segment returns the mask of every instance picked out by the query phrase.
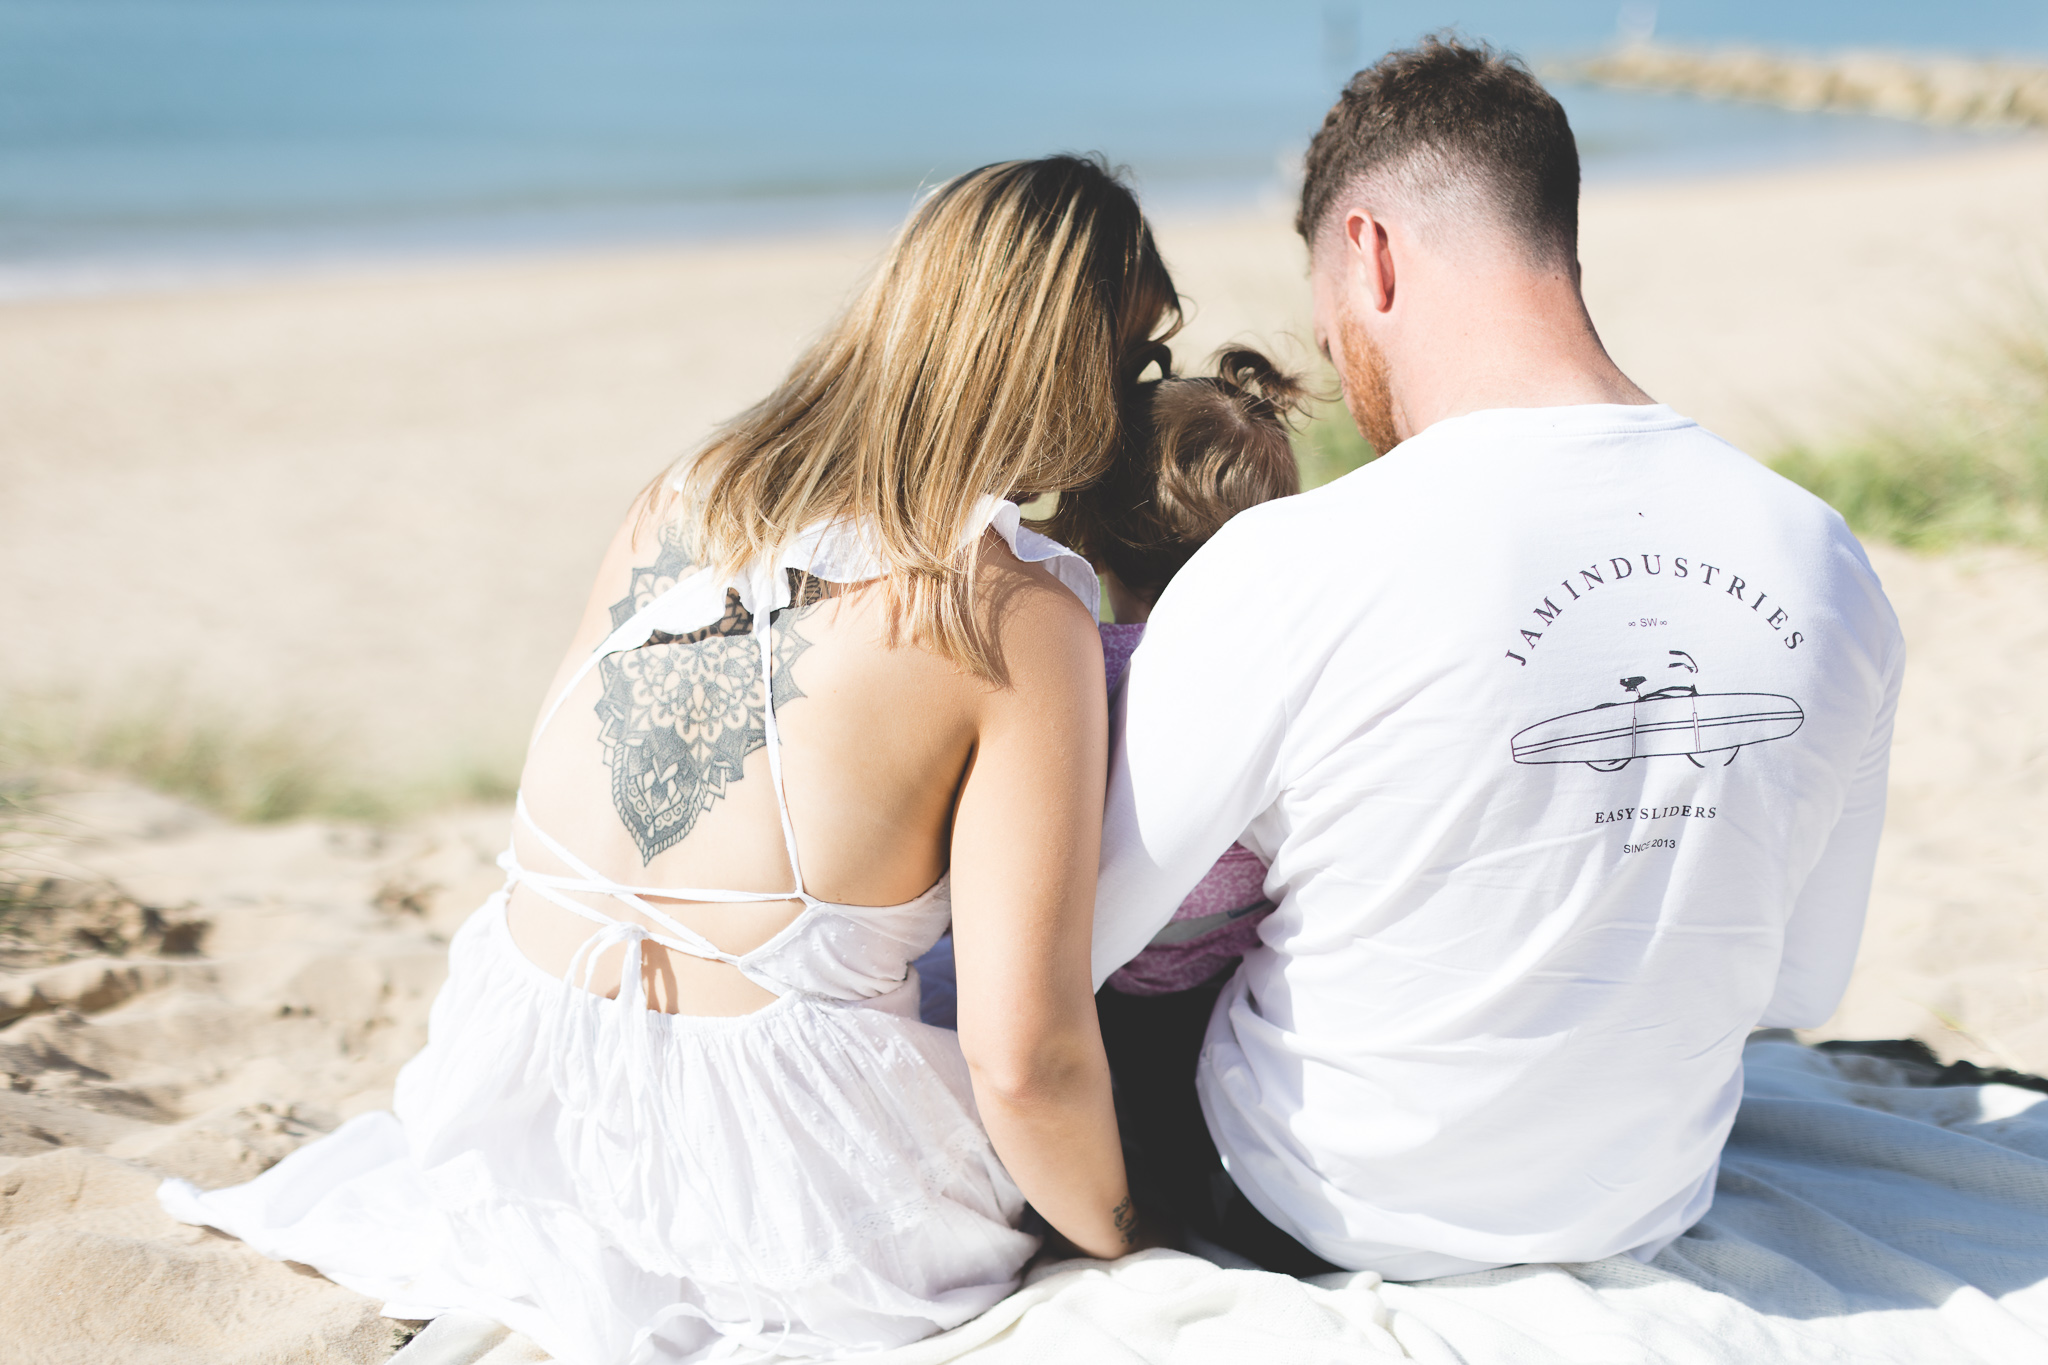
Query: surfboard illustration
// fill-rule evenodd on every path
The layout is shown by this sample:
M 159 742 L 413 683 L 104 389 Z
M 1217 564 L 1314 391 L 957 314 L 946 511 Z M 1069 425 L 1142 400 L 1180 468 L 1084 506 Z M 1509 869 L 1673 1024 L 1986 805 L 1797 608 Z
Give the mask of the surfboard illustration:
M 1788 737 L 1803 725 L 1804 713 L 1795 699 L 1778 694 L 1742 692 L 1703 693 L 1690 686 L 1675 686 L 1539 721 L 1516 733 L 1510 742 L 1514 761 L 1520 764 L 1585 764 L 1599 771 L 1617 771 L 1639 758 L 1684 756 L 1699 766 L 1702 755 L 1725 753 L 1728 764 L 1742 748 Z M 1624 678 L 1621 684 L 1634 693 L 1645 678 Z

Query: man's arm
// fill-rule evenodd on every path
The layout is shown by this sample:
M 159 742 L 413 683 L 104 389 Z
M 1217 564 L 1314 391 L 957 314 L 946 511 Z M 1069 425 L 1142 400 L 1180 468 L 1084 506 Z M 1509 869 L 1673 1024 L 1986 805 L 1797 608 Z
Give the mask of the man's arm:
M 1841 1001 L 1855 961 L 1872 881 L 1876 852 L 1885 813 L 1890 746 L 1903 669 L 1903 648 L 1894 652 L 1884 694 L 1838 821 L 1794 904 L 1785 932 L 1777 987 L 1759 1022 L 1764 1027 L 1809 1028 L 1823 1024 Z
M 1189 562 L 1162 596 L 1124 678 L 1112 715 L 1111 758 L 1094 929 L 1093 975 L 1096 986 L 1143 949 L 1198 881 L 1280 791 L 1277 763 L 1302 656 L 1297 623 L 1276 619 L 1271 602 L 1252 587 L 1271 578 L 1272 566 L 1234 522 Z

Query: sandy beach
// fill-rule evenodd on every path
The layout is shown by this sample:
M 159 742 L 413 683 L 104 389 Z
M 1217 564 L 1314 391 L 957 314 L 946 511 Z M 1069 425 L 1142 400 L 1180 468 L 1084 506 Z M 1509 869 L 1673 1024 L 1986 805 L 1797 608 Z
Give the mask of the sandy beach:
M 22 724 L 102 723 L 186 712 L 294 734 L 368 787 L 456 790 L 473 774 L 508 776 L 604 542 L 640 484 L 716 422 L 761 394 L 861 277 L 877 236 L 792 237 L 667 249 L 325 272 L 179 291 L 21 301 L 0 309 L 0 703 Z M 250 1177 L 309 1137 L 387 1100 L 395 1068 L 420 1045 L 448 934 L 496 885 L 507 810 L 485 802 L 380 825 L 324 819 L 246 826 L 107 776 L 57 769 L 8 825 L 1 851 L 18 897 L 0 929 L 0 1361 L 381 1361 L 405 1336 L 367 1300 L 216 1234 L 170 1224 L 151 1196 L 160 1174 L 217 1186 Z M 1582 252 L 1589 305 L 1616 359 L 1649 391 L 1760 455 L 1865 429 L 1968 381 L 1989 330 L 2022 321 L 2048 289 L 2048 141 L 2003 140 L 1961 157 L 1595 189 L 1585 200 Z M 1912 651 L 1894 749 L 1891 807 L 1864 949 L 1848 999 L 1821 1036 L 1924 1038 L 1947 1058 L 2048 1070 L 2048 856 L 2035 832 L 2048 818 L 2048 559 L 1990 547 L 1931 557 L 1871 547 Z M 1304 260 L 1281 205 L 1224 215 L 1161 217 L 1160 241 L 1195 312 L 1176 352 L 1185 363 L 1236 337 L 1306 356 Z

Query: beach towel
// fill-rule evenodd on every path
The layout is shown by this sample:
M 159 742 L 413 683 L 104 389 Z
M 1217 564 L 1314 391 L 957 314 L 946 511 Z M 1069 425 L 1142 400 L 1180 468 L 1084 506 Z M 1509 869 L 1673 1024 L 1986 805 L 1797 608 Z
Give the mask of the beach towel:
M 2048 1096 L 2018 1076 L 1971 1086 L 1923 1059 L 1804 1047 L 1783 1033 L 1758 1035 L 1745 1051 L 1745 1093 L 1707 1217 L 1647 1265 L 1622 1257 L 1587 1264 L 1522 1266 L 1413 1284 L 1386 1284 L 1370 1273 L 1302 1281 L 1180 1252 L 1150 1251 L 1114 1263 L 1071 1261 L 1039 1267 L 1021 1290 L 962 1328 L 865 1360 L 870 1365 L 1125 1365 L 1139 1361 L 1199 1365 L 1318 1365 L 1402 1358 L 1453 1365 L 2048 1365 Z M 543 1358 L 488 1323 L 430 1330 L 394 1358 L 398 1365 L 500 1365 Z

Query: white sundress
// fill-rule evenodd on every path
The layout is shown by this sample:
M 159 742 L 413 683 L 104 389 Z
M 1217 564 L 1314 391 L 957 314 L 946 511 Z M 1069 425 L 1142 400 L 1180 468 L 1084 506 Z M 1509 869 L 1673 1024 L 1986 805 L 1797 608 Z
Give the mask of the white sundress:
M 356 1117 L 244 1185 L 208 1192 L 172 1178 L 158 1195 L 172 1216 L 233 1234 L 269 1256 L 309 1264 L 339 1283 L 385 1301 L 386 1315 L 419 1320 L 462 1309 L 498 1320 L 575 1365 L 848 1355 L 902 1344 L 970 1320 L 1008 1294 L 1038 1241 L 1016 1228 L 1024 1203 L 981 1128 L 956 1035 L 919 1022 L 915 961 L 950 923 L 947 879 L 902 906 L 829 904 L 806 893 L 782 782 L 768 621 L 790 598 L 786 567 L 842 583 L 878 577 L 878 563 L 848 526 L 819 528 L 739 574 L 692 573 L 615 629 L 553 701 L 542 728 L 600 657 L 715 622 L 738 591 L 761 644 L 767 755 L 795 889 L 768 893 L 626 886 L 597 873 L 535 824 L 521 795 L 516 815 L 575 875 L 538 874 L 501 855 L 509 880 L 456 933 L 448 978 L 430 1011 L 428 1045 L 400 1071 L 393 1108 Z M 705 1017 L 650 1011 L 640 979 L 641 945 L 650 939 L 678 952 L 728 963 L 779 998 L 748 1016 Z M 752 952 L 729 955 L 643 899 L 648 895 L 711 902 L 802 900 L 796 920 Z M 520 883 L 599 926 L 558 979 L 515 947 L 504 920 L 510 887 Z M 1044 563 L 1093 610 L 1096 577 L 1080 557 L 1020 526 L 1016 506 L 989 498 L 982 515 L 1023 561 Z M 626 954 L 617 998 L 603 998 L 575 983 L 597 952 L 622 943 Z M 569 893 L 599 893 L 646 915 L 666 933 L 603 915 Z

